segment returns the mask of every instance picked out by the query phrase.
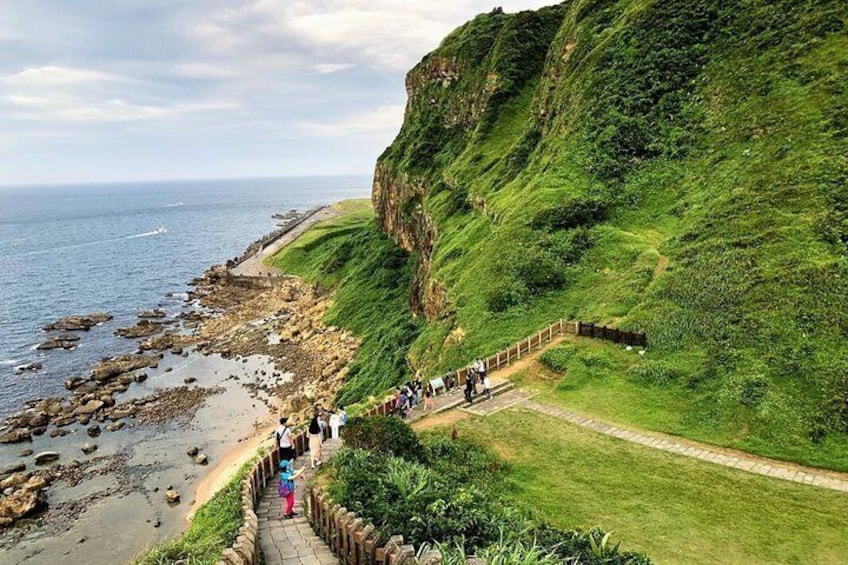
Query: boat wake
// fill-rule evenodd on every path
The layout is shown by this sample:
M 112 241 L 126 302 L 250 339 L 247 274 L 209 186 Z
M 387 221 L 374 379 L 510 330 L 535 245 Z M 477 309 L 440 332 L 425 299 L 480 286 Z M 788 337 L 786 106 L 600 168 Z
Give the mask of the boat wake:
M 166 234 L 167 230 L 163 227 L 159 227 L 152 231 L 130 235 L 99 240 L 79 243 L 31 251 L 16 255 L 2 255 L 0 258 L 7 257 L 21 257 L 53 253 L 57 251 L 72 249 L 120 241 L 130 239 L 142 238 Z
M 175 207 L 184 206 L 184 203 L 180 201 L 177 201 L 179 202 L 164 205 L 164 207 Z
M 145 232 L 143 233 L 126 236 L 122 239 L 133 239 L 137 238 L 155 236 L 159 235 L 163 235 L 168 231 L 163 227 L 159 227 L 154 230 L 150 232 Z

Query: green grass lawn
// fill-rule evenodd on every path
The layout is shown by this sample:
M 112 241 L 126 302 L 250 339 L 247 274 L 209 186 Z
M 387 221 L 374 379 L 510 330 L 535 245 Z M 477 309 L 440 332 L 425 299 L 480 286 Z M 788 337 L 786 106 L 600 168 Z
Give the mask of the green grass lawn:
M 635 350 L 627 352 L 622 345 L 584 338 L 571 338 L 565 343 L 552 352 L 560 356 L 563 366 L 558 373 L 539 363 L 512 377 L 515 383 L 538 392 L 540 400 L 623 426 L 672 434 L 716 445 L 734 448 L 764 456 L 848 472 L 848 436 L 830 435 L 818 444 L 810 442 L 806 436 L 794 436 L 781 429 L 766 442 L 749 433 L 756 424 L 754 411 L 741 404 L 734 398 L 728 399 L 708 385 L 692 386 L 688 375 L 683 371 L 665 376 L 667 382 L 657 383 L 639 375 L 638 369 L 645 367 L 668 367 L 667 357 L 649 349 L 643 357 Z M 673 366 L 698 365 L 698 358 L 677 357 Z
M 548 521 L 564 527 L 601 525 L 622 542 L 622 547 L 645 552 L 657 563 L 713 564 L 718 563 L 845 563 L 848 549 L 848 498 L 845 494 L 754 475 L 639 446 L 591 432 L 543 415 L 512 409 L 486 418 L 467 419 L 457 424 L 459 435 L 480 441 L 497 451 L 511 466 L 508 480 L 519 502 Z

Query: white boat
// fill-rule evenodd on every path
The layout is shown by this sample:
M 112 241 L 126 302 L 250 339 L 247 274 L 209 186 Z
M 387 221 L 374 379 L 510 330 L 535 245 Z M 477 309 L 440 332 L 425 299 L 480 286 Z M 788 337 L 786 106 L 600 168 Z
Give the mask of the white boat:
M 164 235 L 167 231 L 165 227 L 161 226 L 159 227 L 158 227 L 153 231 L 153 235 Z

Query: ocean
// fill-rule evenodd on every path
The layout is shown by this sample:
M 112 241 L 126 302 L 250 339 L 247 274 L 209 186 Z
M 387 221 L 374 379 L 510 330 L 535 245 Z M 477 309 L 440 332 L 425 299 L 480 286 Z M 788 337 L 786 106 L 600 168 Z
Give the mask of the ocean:
M 65 394 L 64 379 L 86 373 L 99 358 L 135 350 L 135 341 L 113 336 L 115 328 L 135 324 L 137 310 L 161 307 L 172 314 L 180 310 L 188 282 L 211 265 L 239 255 L 249 243 L 277 227 L 271 214 L 292 209 L 302 210 L 343 199 L 369 197 L 371 178 L 365 175 L 353 176 L 50 186 L 0 187 L 0 419 L 19 409 L 24 400 Z M 108 311 L 116 319 L 81 334 L 76 350 L 37 351 L 33 348 L 48 336 L 40 328 L 48 323 L 70 314 L 84 314 L 97 311 Z M 14 367 L 35 362 L 43 364 L 43 370 L 17 374 Z M 155 233 L 162 226 L 165 234 Z

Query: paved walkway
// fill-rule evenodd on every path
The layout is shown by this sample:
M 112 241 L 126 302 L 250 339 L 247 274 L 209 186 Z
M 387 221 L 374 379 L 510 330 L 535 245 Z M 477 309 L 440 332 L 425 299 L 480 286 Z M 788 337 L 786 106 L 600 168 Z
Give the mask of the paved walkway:
M 337 216 L 337 212 L 330 207 L 322 207 L 300 221 L 297 225 L 264 248 L 257 251 L 230 270 L 233 275 L 246 276 L 263 276 L 279 274 L 280 270 L 263 264 L 266 258 L 273 255 L 296 239 L 315 223 Z
M 734 450 L 724 450 L 708 445 L 690 441 L 682 442 L 672 437 L 659 434 L 648 434 L 622 428 L 566 410 L 539 403 L 528 399 L 519 404 L 524 407 L 603 434 L 641 445 L 723 466 L 770 477 L 848 493 L 848 475 L 753 456 Z
M 264 556 L 264 564 L 269 565 L 338 565 L 338 560 L 327 545 L 315 534 L 303 513 L 302 503 L 304 498 L 305 486 L 315 473 L 309 466 L 309 457 L 308 453 L 295 460 L 295 469 L 305 468 L 305 472 L 296 480 L 295 499 L 295 511 L 299 516 L 287 520 L 283 520 L 284 505 L 278 494 L 279 475 L 268 485 L 256 511 L 259 523 L 260 548 Z M 324 460 L 328 459 L 340 445 L 340 440 L 330 440 L 324 443 Z

